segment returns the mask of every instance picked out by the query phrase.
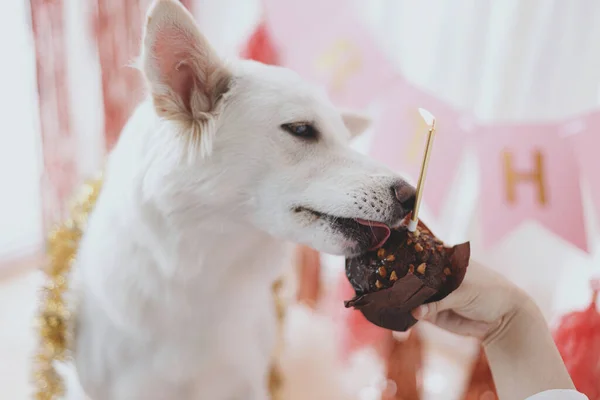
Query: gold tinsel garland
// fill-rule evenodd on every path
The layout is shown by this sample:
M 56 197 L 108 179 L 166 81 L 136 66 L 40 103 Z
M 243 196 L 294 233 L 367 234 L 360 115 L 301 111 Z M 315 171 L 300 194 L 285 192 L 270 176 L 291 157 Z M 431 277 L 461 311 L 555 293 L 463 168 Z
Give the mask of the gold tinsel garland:
M 34 384 L 36 400 L 57 400 L 64 395 L 64 386 L 60 376 L 54 367 L 54 361 L 63 361 L 68 359 L 70 314 L 65 298 L 68 288 L 70 270 L 75 260 L 79 242 L 84 232 L 88 217 L 94 206 L 102 185 L 102 177 L 85 183 L 80 192 L 75 198 L 71 210 L 71 217 L 51 231 L 48 238 L 47 249 L 48 263 L 44 271 L 46 275 L 46 282 L 42 289 L 41 302 L 37 324 L 38 333 L 40 342 L 34 363 Z M 277 357 L 280 351 L 280 346 L 277 347 L 269 379 L 269 388 L 273 400 L 281 400 L 282 377 L 277 364 Z M 285 307 L 279 292 L 281 285 L 279 281 L 273 288 L 274 299 L 280 328 L 283 322 Z
M 96 201 L 101 185 L 101 177 L 85 184 L 72 205 L 70 218 L 58 226 L 49 234 L 47 246 L 47 255 L 48 263 L 44 271 L 46 275 L 46 283 L 42 289 L 41 302 L 38 318 L 37 325 L 40 342 L 34 365 L 35 400 L 58 400 L 64 393 L 64 387 L 61 378 L 54 367 L 54 361 L 63 361 L 68 357 L 67 352 L 69 337 L 69 323 L 70 313 L 65 301 L 65 296 L 68 290 L 69 274 L 77 252 L 79 241 L 84 231 L 88 216 Z

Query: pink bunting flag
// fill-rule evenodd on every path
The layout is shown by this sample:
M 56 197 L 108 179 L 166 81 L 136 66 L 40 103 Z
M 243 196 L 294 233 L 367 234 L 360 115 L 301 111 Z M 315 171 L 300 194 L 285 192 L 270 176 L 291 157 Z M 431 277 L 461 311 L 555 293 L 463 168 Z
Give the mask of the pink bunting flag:
M 418 110 L 423 107 L 436 117 L 436 133 L 429 166 L 423 200 L 436 216 L 441 210 L 462 158 L 464 147 L 470 135 L 471 121 L 442 101 L 410 84 L 398 79 L 392 89 L 384 96 L 382 114 L 376 125 L 371 150 L 371 155 L 394 170 L 407 175 L 416 183 L 419 175 L 429 129 Z
M 571 150 L 560 137 L 558 125 L 497 125 L 484 128 L 477 143 L 482 180 L 481 194 L 483 234 L 485 242 L 491 244 L 499 240 L 527 219 L 535 220 L 545 227 L 582 250 L 587 251 L 587 246 L 577 161 Z
M 564 126 L 563 129 L 567 142 L 572 145 L 576 157 L 582 174 L 586 180 L 591 192 L 592 198 L 597 211 L 597 214 L 600 218 L 600 157 L 598 153 L 600 150 L 600 112 L 596 112 L 572 121 Z
M 279 0 L 264 0 L 266 20 L 280 53 L 280 65 L 293 69 L 306 79 L 327 88 L 330 97 L 335 104 L 346 107 L 363 108 L 373 101 L 397 75 L 392 65 L 359 19 L 349 3 L 342 1 L 321 1 L 287 2 Z

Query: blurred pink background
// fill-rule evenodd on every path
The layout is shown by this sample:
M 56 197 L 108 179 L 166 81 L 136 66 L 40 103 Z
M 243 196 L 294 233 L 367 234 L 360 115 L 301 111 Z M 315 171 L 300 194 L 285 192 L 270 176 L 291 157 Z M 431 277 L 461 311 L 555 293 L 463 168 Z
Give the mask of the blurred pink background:
M 37 270 L 43 263 L 44 236 L 49 226 L 66 216 L 70 194 L 79 183 L 99 171 L 124 122 L 143 93 L 136 70 L 127 67 L 137 56 L 143 13 L 150 0 L 32 0 L 0 2 L 0 48 L 4 49 L 0 72 L 0 191 L 0 398 L 27 399 L 29 388 L 29 360 L 35 341 L 31 327 L 41 276 Z M 430 91 L 455 108 L 471 113 L 484 122 L 552 122 L 599 107 L 600 61 L 600 23 L 600 3 L 588 1 L 532 0 L 478 1 L 347 0 L 347 7 L 373 36 L 397 69 L 408 81 Z M 426 207 L 422 216 L 439 236 L 451 243 L 472 239 L 474 257 L 509 277 L 533 296 L 551 323 L 562 313 L 587 306 L 591 295 L 589 277 L 600 275 L 600 216 L 593 210 L 588 193 L 584 192 L 583 217 L 588 235 L 590 254 L 585 254 L 537 224 L 526 223 L 490 249 L 480 243 L 482 214 L 477 196 L 481 189 L 473 149 L 467 149 L 454 184 L 435 219 Z M 470 365 L 479 351 L 476 343 L 424 326 L 420 331 L 426 351 L 423 399 L 460 399 L 463 385 L 469 378 Z M 236 58 L 262 17 L 260 0 L 186 0 L 204 33 L 223 56 Z M 322 279 L 337 282 L 344 263 L 339 257 L 323 256 Z M 366 153 L 373 140 L 372 131 L 354 143 L 357 149 Z M 366 105 L 374 116 L 381 112 L 381 104 Z M 36 67 L 36 55 L 47 61 Z

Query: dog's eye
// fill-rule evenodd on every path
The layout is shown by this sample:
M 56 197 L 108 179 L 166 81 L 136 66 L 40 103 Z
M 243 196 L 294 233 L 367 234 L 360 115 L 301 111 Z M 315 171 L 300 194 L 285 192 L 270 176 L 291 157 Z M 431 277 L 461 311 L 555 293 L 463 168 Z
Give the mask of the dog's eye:
M 307 123 L 290 123 L 281 125 L 281 128 L 293 135 L 301 138 L 310 139 L 316 139 L 317 135 L 317 131 L 311 124 Z

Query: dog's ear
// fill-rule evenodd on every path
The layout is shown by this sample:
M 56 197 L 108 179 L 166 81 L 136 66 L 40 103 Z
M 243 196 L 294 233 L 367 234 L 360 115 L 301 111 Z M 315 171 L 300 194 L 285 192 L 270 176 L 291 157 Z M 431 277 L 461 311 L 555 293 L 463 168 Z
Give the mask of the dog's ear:
M 370 126 L 372 122 L 371 118 L 369 116 L 352 111 L 347 110 L 343 110 L 341 113 L 342 119 L 346 127 L 349 131 L 353 139 L 366 131 Z
M 189 134 L 193 143 L 200 144 L 201 155 L 209 155 L 214 127 L 214 119 L 218 111 L 219 101 L 228 90 L 231 77 L 230 72 L 200 32 L 191 14 L 176 0 L 156 0 L 148 13 L 144 35 L 141 61 L 144 74 L 147 80 L 157 114 L 167 119 L 180 123 Z

